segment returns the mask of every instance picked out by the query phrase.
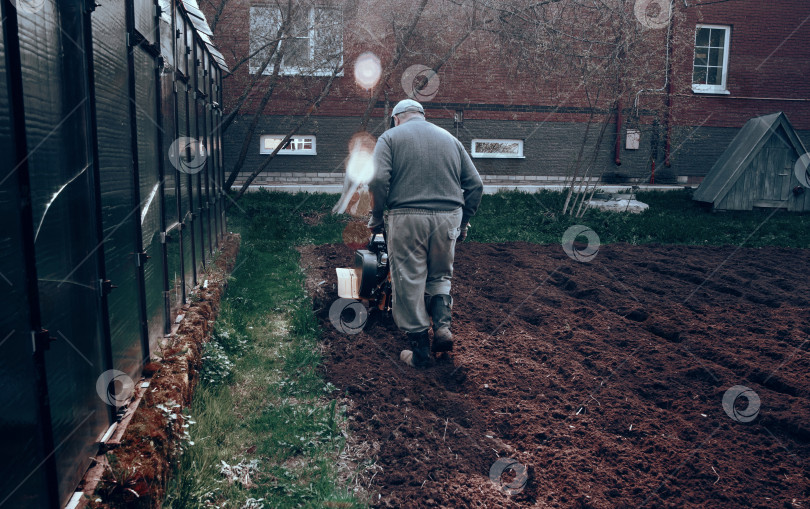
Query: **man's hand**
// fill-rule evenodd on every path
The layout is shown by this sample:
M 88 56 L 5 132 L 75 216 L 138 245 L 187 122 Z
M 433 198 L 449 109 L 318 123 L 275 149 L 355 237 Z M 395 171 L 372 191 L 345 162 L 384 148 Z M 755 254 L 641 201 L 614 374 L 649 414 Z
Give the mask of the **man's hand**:
M 464 242 L 467 237 L 469 225 L 470 224 L 466 223 L 461 225 L 460 229 L 460 233 L 458 237 L 458 242 Z
M 372 234 L 379 234 L 384 233 L 385 228 L 384 221 L 382 217 L 376 218 L 373 215 L 368 222 L 367 227 L 371 230 Z

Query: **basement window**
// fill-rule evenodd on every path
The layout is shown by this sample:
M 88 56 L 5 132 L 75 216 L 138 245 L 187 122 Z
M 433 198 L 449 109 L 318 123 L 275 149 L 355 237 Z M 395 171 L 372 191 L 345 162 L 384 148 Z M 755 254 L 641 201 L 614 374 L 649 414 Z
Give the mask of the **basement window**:
M 473 139 L 471 145 L 471 156 L 475 158 L 524 158 L 523 151 L 523 140 L 511 139 Z
M 287 143 L 284 147 L 279 150 L 278 155 L 317 155 L 316 146 L 316 137 L 312 135 L 294 135 Z M 260 138 L 260 154 L 271 154 L 287 135 L 262 135 Z
M 696 31 L 693 69 L 692 90 L 696 93 L 719 94 L 729 94 L 727 87 L 727 80 L 730 37 L 730 27 L 719 25 L 698 25 Z

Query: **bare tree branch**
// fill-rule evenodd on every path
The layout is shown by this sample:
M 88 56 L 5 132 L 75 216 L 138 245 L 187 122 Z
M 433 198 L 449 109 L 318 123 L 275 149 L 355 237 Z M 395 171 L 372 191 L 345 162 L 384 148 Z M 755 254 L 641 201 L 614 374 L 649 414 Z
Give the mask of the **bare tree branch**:
M 419 5 L 410 23 L 402 35 L 401 39 L 397 41 L 393 57 L 386 66 L 379 84 L 374 89 L 373 93 L 369 99 L 364 113 L 360 123 L 360 130 L 366 130 L 372 113 L 375 107 L 383 88 L 390 78 L 393 72 L 398 65 L 403 55 L 404 50 L 411 38 L 429 0 L 421 0 Z
M 323 100 L 328 96 L 335 79 L 343 70 L 343 65 L 342 63 L 335 67 L 331 75 L 321 91 L 318 97 L 310 106 L 305 116 L 300 119 L 262 164 L 255 170 L 251 174 L 243 184 L 236 196 L 234 197 L 234 201 L 238 200 L 247 190 L 255 178 L 263 171 L 267 168 L 277 154 L 310 118 L 314 112 L 318 109 Z
M 242 168 L 248 152 L 253 141 L 253 135 L 267 105 L 275 90 L 279 75 L 284 53 L 286 42 L 282 42 L 278 50 L 274 52 L 273 59 L 274 57 L 273 72 L 268 87 L 263 96 L 255 112 L 252 117 L 243 140 L 239 155 L 224 186 L 225 190 L 229 191 Z M 288 6 L 290 15 L 283 20 L 279 29 L 282 35 L 288 33 L 291 25 L 292 13 L 292 0 L 289 0 Z

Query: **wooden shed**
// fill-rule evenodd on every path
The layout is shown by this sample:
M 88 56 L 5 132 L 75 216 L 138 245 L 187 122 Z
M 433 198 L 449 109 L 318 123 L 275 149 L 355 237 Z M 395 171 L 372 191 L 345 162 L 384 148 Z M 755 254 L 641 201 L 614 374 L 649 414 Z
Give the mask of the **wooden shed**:
M 793 211 L 810 211 L 810 190 L 803 187 L 794 173 L 794 167 L 798 159 L 808 152 L 784 113 L 779 112 L 749 120 L 712 168 L 693 196 L 694 200 L 712 204 L 714 210 L 751 210 L 755 208 L 783 208 Z

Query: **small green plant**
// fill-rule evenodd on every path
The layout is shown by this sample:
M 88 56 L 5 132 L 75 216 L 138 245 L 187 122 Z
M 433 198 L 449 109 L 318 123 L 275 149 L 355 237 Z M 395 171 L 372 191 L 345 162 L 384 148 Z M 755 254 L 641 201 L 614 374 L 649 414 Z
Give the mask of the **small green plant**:
M 227 381 L 231 375 L 233 364 L 222 345 L 218 341 L 211 340 L 205 344 L 202 357 L 202 366 L 199 373 L 200 378 L 204 383 L 216 385 Z
M 168 436 L 171 437 L 172 447 L 172 456 L 177 457 L 181 456 L 188 446 L 194 445 L 189 432 L 190 426 L 196 423 L 190 414 L 181 414 L 182 406 L 174 400 L 169 401 L 155 405 L 156 409 L 161 412 L 166 421 L 166 425 Z
M 211 338 L 211 342 L 218 343 L 227 354 L 233 356 L 241 356 L 247 349 L 249 344 L 247 336 L 238 332 L 233 328 L 226 325 L 215 326 L 214 331 Z

